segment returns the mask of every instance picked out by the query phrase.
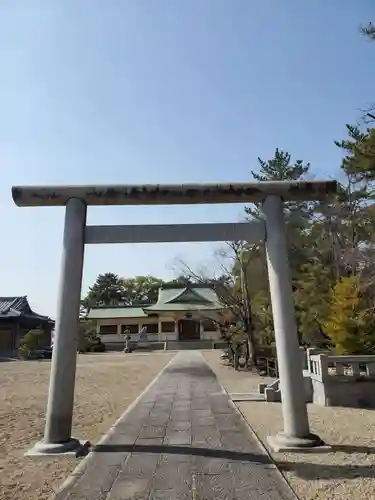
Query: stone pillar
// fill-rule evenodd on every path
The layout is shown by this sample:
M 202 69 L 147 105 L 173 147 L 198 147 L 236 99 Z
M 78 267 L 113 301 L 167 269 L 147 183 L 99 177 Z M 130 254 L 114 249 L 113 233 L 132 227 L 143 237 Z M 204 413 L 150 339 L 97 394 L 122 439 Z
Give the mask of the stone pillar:
M 122 324 L 120 323 L 118 324 L 117 325 L 117 335 L 121 336 L 122 332 Z
M 177 317 L 175 321 L 175 340 L 178 341 L 179 341 L 179 323 L 180 319 L 183 319 L 179 317 Z
M 162 319 L 161 321 L 159 317 L 158 324 L 158 341 L 162 341 L 165 340 L 166 336 L 166 334 L 162 332 Z
M 266 228 L 266 251 L 270 290 L 279 373 L 282 402 L 282 410 L 284 425 L 284 432 L 269 438 L 270 445 L 276 450 L 281 451 L 282 449 L 317 446 L 322 443 L 318 437 L 310 434 L 306 403 L 302 366 L 294 307 L 293 297 L 283 213 L 283 202 L 280 196 L 270 195 L 263 201 L 263 212 L 265 216 Z
M 77 350 L 77 344 L 79 332 L 79 316 L 84 250 L 84 235 L 86 220 L 86 206 L 80 199 L 70 199 L 66 205 L 61 272 L 58 299 L 56 327 L 52 360 L 44 438 L 42 442 L 33 447 L 36 454 L 62 453 L 69 452 L 79 449 L 81 443 L 71 437 Z

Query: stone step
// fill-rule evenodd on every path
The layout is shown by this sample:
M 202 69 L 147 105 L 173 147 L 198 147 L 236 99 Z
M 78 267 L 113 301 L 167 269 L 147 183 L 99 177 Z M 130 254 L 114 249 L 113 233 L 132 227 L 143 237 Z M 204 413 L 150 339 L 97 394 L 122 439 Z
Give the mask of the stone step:
M 265 395 L 260 393 L 252 392 L 254 393 L 231 393 L 230 396 L 233 402 L 257 401 L 264 402 L 265 400 Z
M 167 344 L 167 350 L 201 350 L 212 349 L 214 343 L 210 340 L 195 340 L 193 341 L 168 341 Z

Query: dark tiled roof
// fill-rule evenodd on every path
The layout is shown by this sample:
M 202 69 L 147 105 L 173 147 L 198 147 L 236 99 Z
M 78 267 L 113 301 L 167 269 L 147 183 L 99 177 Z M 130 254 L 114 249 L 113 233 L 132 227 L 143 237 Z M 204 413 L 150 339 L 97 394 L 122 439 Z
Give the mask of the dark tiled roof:
M 29 313 L 30 315 L 31 310 L 27 300 L 27 296 L 23 297 L 0 297 L 0 315 L 8 315 L 12 312 L 15 313 L 19 313 L 15 315 L 18 315 L 25 313 Z
M 40 315 L 32 311 L 27 299 L 27 296 L 22 296 L 20 297 L 0 297 L 0 318 L 8 318 L 24 316 L 29 317 L 36 318 L 47 321 L 51 321 L 49 317 L 47 316 Z

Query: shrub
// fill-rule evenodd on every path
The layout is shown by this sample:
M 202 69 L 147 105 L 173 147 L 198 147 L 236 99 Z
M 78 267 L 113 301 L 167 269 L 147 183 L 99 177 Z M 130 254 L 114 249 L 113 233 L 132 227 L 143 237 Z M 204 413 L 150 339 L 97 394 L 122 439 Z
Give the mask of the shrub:
M 44 331 L 39 329 L 35 329 L 29 331 L 21 340 L 19 347 L 19 353 L 22 357 L 27 358 L 31 357 L 34 352 L 39 348 L 40 348 L 43 341 L 44 335 Z
M 104 344 L 101 342 L 94 344 L 89 347 L 89 351 L 92 352 L 105 352 L 106 349 L 105 344 Z
M 25 359 L 29 358 L 31 353 L 29 348 L 25 345 L 21 344 L 20 345 L 18 350 L 20 357 Z
M 105 352 L 105 345 L 101 343 L 100 337 L 96 332 L 96 328 L 94 323 L 90 321 L 82 321 L 80 326 L 80 330 L 78 344 L 78 353 L 93 352 Z M 103 347 L 96 347 L 100 345 Z

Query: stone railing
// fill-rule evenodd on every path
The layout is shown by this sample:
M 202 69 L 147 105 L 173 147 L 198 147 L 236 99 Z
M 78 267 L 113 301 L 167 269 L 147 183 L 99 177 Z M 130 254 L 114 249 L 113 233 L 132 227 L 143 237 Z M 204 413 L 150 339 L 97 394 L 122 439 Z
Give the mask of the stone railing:
M 259 366 L 264 373 L 267 377 L 276 378 L 279 376 L 278 366 L 277 359 L 276 357 L 270 357 L 260 356 L 258 359 Z
M 358 377 L 373 377 L 375 380 L 375 355 L 341 356 L 329 355 L 325 353 L 316 353 L 315 349 L 312 355 L 310 348 L 307 353 L 307 362 L 310 375 L 314 378 L 322 381 L 329 377 Z
M 309 349 L 307 352 L 307 371 L 312 383 L 312 401 L 317 404 L 329 406 L 375 407 L 375 356 L 370 355 L 356 356 L 336 356 L 320 351 L 320 353 L 315 350 Z

